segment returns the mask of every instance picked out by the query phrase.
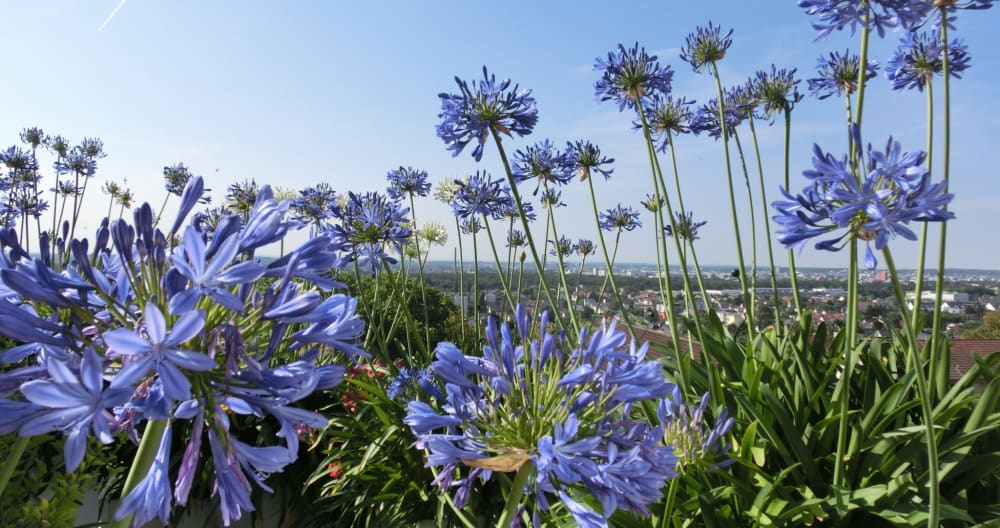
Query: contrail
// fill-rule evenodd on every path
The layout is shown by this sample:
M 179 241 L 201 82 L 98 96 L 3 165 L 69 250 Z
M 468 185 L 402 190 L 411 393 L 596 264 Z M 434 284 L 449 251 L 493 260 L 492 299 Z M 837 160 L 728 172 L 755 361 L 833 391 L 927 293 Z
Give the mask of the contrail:
M 121 0 L 104 21 L 100 27 L 98 28 L 97 32 L 101 32 L 118 12 L 126 2 L 128 0 Z

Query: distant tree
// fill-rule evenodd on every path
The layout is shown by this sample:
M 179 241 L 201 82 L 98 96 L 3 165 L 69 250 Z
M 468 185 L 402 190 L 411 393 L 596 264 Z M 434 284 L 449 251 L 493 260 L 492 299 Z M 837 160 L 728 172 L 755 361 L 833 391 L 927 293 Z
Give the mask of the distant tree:
M 960 337 L 964 339 L 1000 339 L 1000 311 L 992 311 L 987 313 L 983 316 L 981 325 L 965 331 Z

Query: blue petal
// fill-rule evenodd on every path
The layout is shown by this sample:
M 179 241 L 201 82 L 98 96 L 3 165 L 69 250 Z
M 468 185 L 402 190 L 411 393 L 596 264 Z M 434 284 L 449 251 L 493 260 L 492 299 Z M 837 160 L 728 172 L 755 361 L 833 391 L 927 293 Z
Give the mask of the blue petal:
M 204 354 L 192 351 L 180 350 L 170 350 L 165 353 L 166 357 L 174 364 L 192 371 L 208 371 L 214 369 L 217 365 L 214 359 Z
M 117 329 L 103 333 L 103 338 L 110 352 L 121 355 L 142 355 L 151 353 L 151 347 L 149 341 L 135 333 L 134 331 L 126 329 Z
M 156 305 L 152 302 L 147 302 L 143 314 L 145 322 L 145 327 L 149 338 L 149 342 L 155 344 L 160 344 L 164 342 L 166 335 L 166 321 L 162 313 Z
M 201 290 L 194 287 L 177 293 L 169 299 L 168 308 L 171 314 L 175 314 L 190 312 L 194 310 L 201 296 Z
M 205 314 L 201 311 L 192 311 L 184 313 L 181 318 L 176 321 L 170 332 L 170 336 L 163 342 L 168 346 L 173 347 L 185 342 L 194 337 L 201 331 L 205 323 Z

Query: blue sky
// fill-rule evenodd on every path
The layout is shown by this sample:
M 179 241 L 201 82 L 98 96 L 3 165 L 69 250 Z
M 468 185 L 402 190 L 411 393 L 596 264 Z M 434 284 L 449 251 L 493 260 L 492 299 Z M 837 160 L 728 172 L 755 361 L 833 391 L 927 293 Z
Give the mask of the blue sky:
M 620 203 L 638 208 L 651 186 L 644 144 L 615 104 L 599 104 L 593 96 L 594 60 L 623 43 L 638 42 L 675 69 L 674 93 L 703 102 L 715 94 L 711 77 L 695 73 L 677 56 L 686 34 L 709 21 L 734 30 L 734 44 L 719 69 L 725 84 L 736 84 L 769 65 L 798 68 L 801 79 L 813 76 L 816 57 L 834 50 L 857 49 L 857 38 L 843 31 L 816 43 L 809 17 L 791 1 L 631 2 L 629 10 L 602 2 L 336 2 L 314 1 L 278 2 L 105 0 L 6 3 L 0 46 L 7 55 L 7 73 L 1 86 L 0 145 L 14 144 L 22 128 L 34 125 L 76 141 L 84 137 L 101 137 L 110 156 L 101 162 L 96 183 L 126 180 L 140 201 L 163 201 L 162 166 L 182 161 L 205 178 L 217 201 L 230 183 L 250 179 L 295 190 L 326 181 L 342 192 L 384 189 L 386 171 L 404 164 L 427 170 L 433 183 L 483 169 L 500 176 L 503 170 L 492 144 L 479 164 L 466 153 L 454 159 L 435 135 L 440 91 L 455 91 L 454 76 L 477 79 L 483 66 L 534 91 L 540 120 L 532 136 L 507 141 L 509 151 L 549 138 L 561 145 L 567 140 L 590 139 L 618 161 L 611 181 L 595 181 L 602 210 Z M 1000 211 L 998 97 L 1000 62 L 991 39 L 1000 17 L 995 11 L 961 12 L 954 35 L 969 45 L 973 65 L 952 89 L 952 208 L 958 217 L 948 228 L 949 267 L 1000 269 L 1000 245 L 992 232 Z M 730 264 L 736 261 L 728 211 L 722 146 L 707 137 L 684 137 L 677 141 L 679 169 L 687 207 L 708 224 L 702 229 L 698 255 L 703 264 Z M 925 148 L 925 93 L 892 91 L 882 77 L 870 85 L 865 108 L 865 140 L 880 145 L 892 134 L 909 150 Z M 801 187 L 814 142 L 839 155 L 845 148 L 843 103 L 833 98 L 821 101 L 808 97 L 793 111 L 792 162 L 793 188 Z M 563 235 L 596 239 L 586 187 L 575 181 L 562 195 L 568 206 L 555 212 Z M 778 123 L 759 131 L 769 201 L 779 197 L 782 133 Z M 620 261 L 654 262 L 651 227 L 623 235 Z M 798 261 L 805 266 L 845 266 L 847 256 L 806 249 Z M 429 198 L 416 202 L 418 218 L 454 223 L 447 207 Z M 83 228 L 90 232 L 107 208 L 106 197 L 91 190 Z M 872 56 L 884 64 L 902 35 L 893 33 L 872 41 Z M 897 239 L 892 246 L 899 266 L 914 267 L 916 244 Z M 434 251 L 432 258 L 451 259 L 455 234 L 447 247 Z

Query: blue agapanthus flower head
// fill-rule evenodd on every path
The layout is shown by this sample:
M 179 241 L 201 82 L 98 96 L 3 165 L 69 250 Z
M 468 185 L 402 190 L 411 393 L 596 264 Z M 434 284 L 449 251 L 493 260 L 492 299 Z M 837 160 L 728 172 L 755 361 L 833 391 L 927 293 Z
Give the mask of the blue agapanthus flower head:
M 771 204 L 779 213 L 772 218 L 779 224 L 777 239 L 788 248 L 802 248 L 810 239 L 840 231 L 839 235 L 815 243 L 817 249 L 838 251 L 852 238 L 872 242 L 877 250 L 883 249 L 891 238 L 897 236 L 916 241 L 916 235 L 907 227 L 911 221 L 944 221 L 955 217 L 946 207 L 952 198 L 943 182 L 933 183 L 923 164 L 925 157 L 923 152 L 904 153 L 898 143 L 890 139 L 884 152 L 873 151 L 869 146 L 867 161 L 860 155 L 854 165 L 866 169 L 860 180 L 851 171 L 847 158 L 837 158 L 814 145 L 813 169 L 803 173 L 810 183 L 795 197 L 782 188 L 785 199 Z M 855 141 L 860 145 L 860 138 L 855 127 Z
M 859 67 L 860 59 L 858 55 L 851 54 L 848 49 L 842 53 L 838 52 L 832 52 L 828 55 L 820 56 L 816 68 L 818 76 L 807 80 L 810 93 L 819 99 L 824 99 L 834 95 L 848 95 L 856 92 L 859 75 Z M 879 65 L 876 60 L 870 59 L 866 66 L 866 81 L 875 78 Z
M 440 93 L 442 108 L 439 116 L 442 120 L 436 128 L 437 133 L 455 157 L 472 141 L 478 142 L 472 153 L 477 162 L 481 160 L 485 143 L 492 132 L 523 136 L 530 134 L 539 119 L 535 100 L 531 95 L 531 90 L 521 89 L 516 84 L 512 87 L 509 79 L 498 82 L 484 67 L 482 79 L 470 89 L 468 82 L 455 77 L 460 92 L 456 94 Z
M 772 64 L 770 71 L 764 70 L 757 71 L 749 84 L 752 94 L 758 101 L 764 116 L 769 117 L 777 113 L 790 112 L 803 97 L 799 92 L 797 86 L 801 80 L 795 78 L 796 69 L 790 69 L 778 68 Z
M 616 52 L 609 52 L 606 60 L 600 58 L 596 59 L 594 70 L 601 73 L 601 78 L 595 83 L 595 92 L 599 101 L 617 101 L 620 110 L 628 109 L 638 109 L 645 99 L 659 94 L 664 95 L 670 93 L 673 72 L 669 65 L 661 65 L 657 60 L 657 56 L 649 54 L 636 43 L 632 48 L 626 48 L 620 43 Z
M 431 185 L 429 181 L 427 172 L 409 167 L 400 167 L 388 172 L 387 177 L 390 186 L 387 189 L 387 194 L 392 198 L 397 200 L 414 196 L 427 196 L 430 191 Z
M 680 58 L 691 65 L 695 72 L 699 72 L 707 65 L 715 63 L 723 59 L 727 51 L 732 44 L 732 29 L 723 35 L 721 31 L 721 26 L 714 26 L 710 21 L 706 27 L 697 27 L 695 32 L 689 34 L 686 38 L 686 43 L 681 49 Z
M 683 134 L 693 132 L 691 127 L 695 112 L 690 107 L 696 103 L 683 97 L 678 98 L 668 95 L 653 97 L 649 105 L 645 107 L 647 125 L 653 140 L 659 143 L 658 150 L 664 153 L 670 145 L 674 134 Z M 641 122 L 635 121 L 632 129 L 641 130 L 642 126 Z
M 574 245 L 572 239 L 561 235 L 558 240 L 551 240 L 547 241 L 553 246 L 549 253 L 553 256 L 562 257 L 570 255 L 574 252 Z
M 934 3 L 922 0 L 798 0 L 798 6 L 806 10 L 806 14 L 815 17 L 812 26 L 818 33 L 817 40 L 824 38 L 835 30 L 850 29 L 852 34 L 860 27 L 867 27 L 876 31 L 880 37 L 884 37 L 886 28 L 899 28 L 909 31 L 919 26 L 926 18 L 929 12 L 935 8 Z
M 943 74 L 944 58 L 944 50 L 939 29 L 928 32 L 912 32 L 900 40 L 900 45 L 888 61 L 885 73 L 894 90 L 913 89 L 923 90 L 925 85 L 937 74 Z M 950 76 L 961 79 L 961 73 L 968 68 L 970 59 L 967 46 L 956 38 L 948 43 L 947 56 Z
M 479 217 L 470 215 L 470 216 L 460 220 L 459 227 L 461 233 L 475 235 L 484 227 Z
M 534 326 L 525 306 L 517 306 L 513 327 L 488 319 L 482 354 L 468 355 L 450 343 L 439 343 L 431 369 L 440 382 L 435 394 L 408 402 L 405 422 L 417 437 L 415 447 L 428 450 L 427 465 L 438 468 L 444 477 L 437 480 L 440 489 L 456 488 L 455 503 L 463 508 L 477 479 L 488 480 L 498 472 L 530 471 L 521 508 L 538 517 L 553 508 L 565 508 L 579 525 L 604 527 L 612 514 L 620 509 L 648 516 L 649 505 L 659 500 L 664 482 L 675 475 L 673 449 L 663 442 L 663 429 L 648 422 L 643 414 L 632 412 L 640 403 L 665 397 L 674 389 L 665 381 L 660 364 L 645 358 L 647 346 L 638 347 L 611 323 L 590 334 L 582 330 L 578 346 L 570 346 L 562 332 L 551 333 L 546 312 Z M 593 501 L 564 500 L 584 494 L 594 497 Z M 538 329 L 537 339 L 530 336 L 532 329 Z M 454 476 L 458 469 L 464 478 Z
M 587 180 L 595 171 L 604 176 L 605 180 L 610 179 L 613 169 L 609 167 L 614 161 L 614 159 L 603 156 L 599 148 L 589 141 L 579 140 L 575 142 L 567 142 L 567 153 L 571 157 L 574 168 L 579 175 L 581 181 Z
M 544 209 L 548 209 L 558 207 L 565 207 L 566 205 L 561 199 L 562 192 L 554 188 L 546 188 L 541 194 L 539 198 L 541 204 Z
M 346 201 L 334 208 L 334 218 L 339 221 L 328 226 L 328 230 L 332 235 L 345 241 L 348 254 L 376 273 L 385 264 L 394 264 L 397 260 L 388 253 L 401 254 L 404 246 L 408 243 L 413 233 L 408 218 L 409 208 L 381 193 L 371 192 L 360 194 L 349 192 Z
M 252 508 L 252 482 L 269 491 L 264 479 L 297 459 L 300 431 L 327 426 L 324 416 L 295 405 L 305 397 L 338 384 L 344 375 L 342 366 L 315 364 L 320 350 L 346 359 L 367 355 L 356 343 L 365 329 L 353 297 L 328 291 L 336 285 L 328 275 L 345 267 L 343 237 L 319 234 L 266 266 L 251 258 L 253 248 L 285 237 L 287 201 L 275 201 L 268 186 L 262 187 L 246 217 L 230 214 L 222 216 L 210 234 L 189 223 L 178 241 L 158 229 L 148 203 L 136 208 L 133 224 L 124 219 L 101 225 L 91 254 L 88 241 L 68 241 L 69 261 L 33 259 L 9 229 L 0 232 L 0 318 L 13 324 L 0 325 L 0 334 L 19 343 L 0 354 L 0 433 L 16 432 L 28 436 L 58 431 L 66 435 L 65 462 L 71 471 L 83 460 L 90 436 L 109 444 L 119 432 L 138 438 L 137 424 L 148 423 L 143 434 L 156 435 L 155 421 L 163 427 L 161 436 L 151 436 L 156 452 L 148 472 L 121 502 L 115 519 L 133 516 L 134 526 L 155 518 L 167 523 L 173 503 L 185 505 L 195 477 L 212 477 L 226 526 Z M 177 223 L 181 224 L 204 191 L 200 176 L 185 185 Z M 233 422 L 242 429 L 266 418 L 278 442 L 264 434 L 251 446 L 241 441 Z M 187 444 L 174 481 L 171 471 L 171 442 L 181 437 Z M 199 463 L 205 435 L 211 447 L 211 463 Z M 97 145 L 87 155 L 100 157 Z M 191 421 L 190 426 L 173 427 L 181 421 Z
M 515 182 L 520 183 L 534 179 L 540 185 L 544 183 L 567 184 L 574 175 L 574 164 L 572 156 L 568 153 L 561 152 L 552 142 L 547 139 L 533 145 L 516 151 L 513 157 L 512 174 Z
M 738 85 L 724 89 L 723 94 L 726 135 L 730 138 L 735 134 L 738 126 L 754 113 L 760 102 L 751 86 L 742 86 Z M 722 135 L 722 128 L 719 118 L 718 100 L 714 98 L 695 109 L 690 121 L 690 130 L 696 134 L 707 133 L 712 137 L 718 140 Z
M 510 206 L 510 193 L 499 179 L 494 179 L 487 171 L 478 171 L 465 181 L 455 180 L 459 185 L 459 189 L 452 203 L 453 213 L 458 217 L 463 219 L 473 216 L 485 216 L 496 219 L 502 218 Z
M 595 246 L 593 241 L 588 239 L 584 239 L 580 238 L 577 242 L 574 247 L 577 254 L 584 258 L 591 254 L 593 254 L 595 250 Z
M 657 415 L 664 432 L 666 443 L 674 447 L 678 472 L 689 472 L 696 468 L 709 472 L 732 465 L 734 461 L 727 456 L 731 448 L 731 443 L 725 440 L 734 422 L 725 408 L 720 411 L 713 426 L 709 421 L 708 413 L 709 394 L 705 393 L 696 408 L 685 401 L 679 389 L 675 388 L 670 395 L 660 400 L 657 407 Z
M 676 230 L 670 225 L 664 226 L 664 231 L 666 235 L 671 237 L 675 235 L 689 242 L 698 239 L 698 230 L 703 226 L 707 224 L 707 221 L 696 222 L 693 217 L 693 213 L 689 211 L 685 213 L 678 211 L 675 214 L 675 222 Z
M 608 231 L 631 231 L 642 226 L 639 218 L 639 213 L 630 207 L 625 207 L 620 204 L 614 207 L 600 213 L 599 217 L 601 229 Z
M 307 225 L 318 226 L 333 217 L 336 205 L 337 193 L 328 183 L 321 183 L 314 186 L 308 187 L 299 191 L 299 196 L 292 202 L 290 210 L 293 218 Z
M 508 232 L 506 245 L 510 248 L 516 248 L 525 246 L 527 243 L 525 234 L 521 231 L 515 229 Z

